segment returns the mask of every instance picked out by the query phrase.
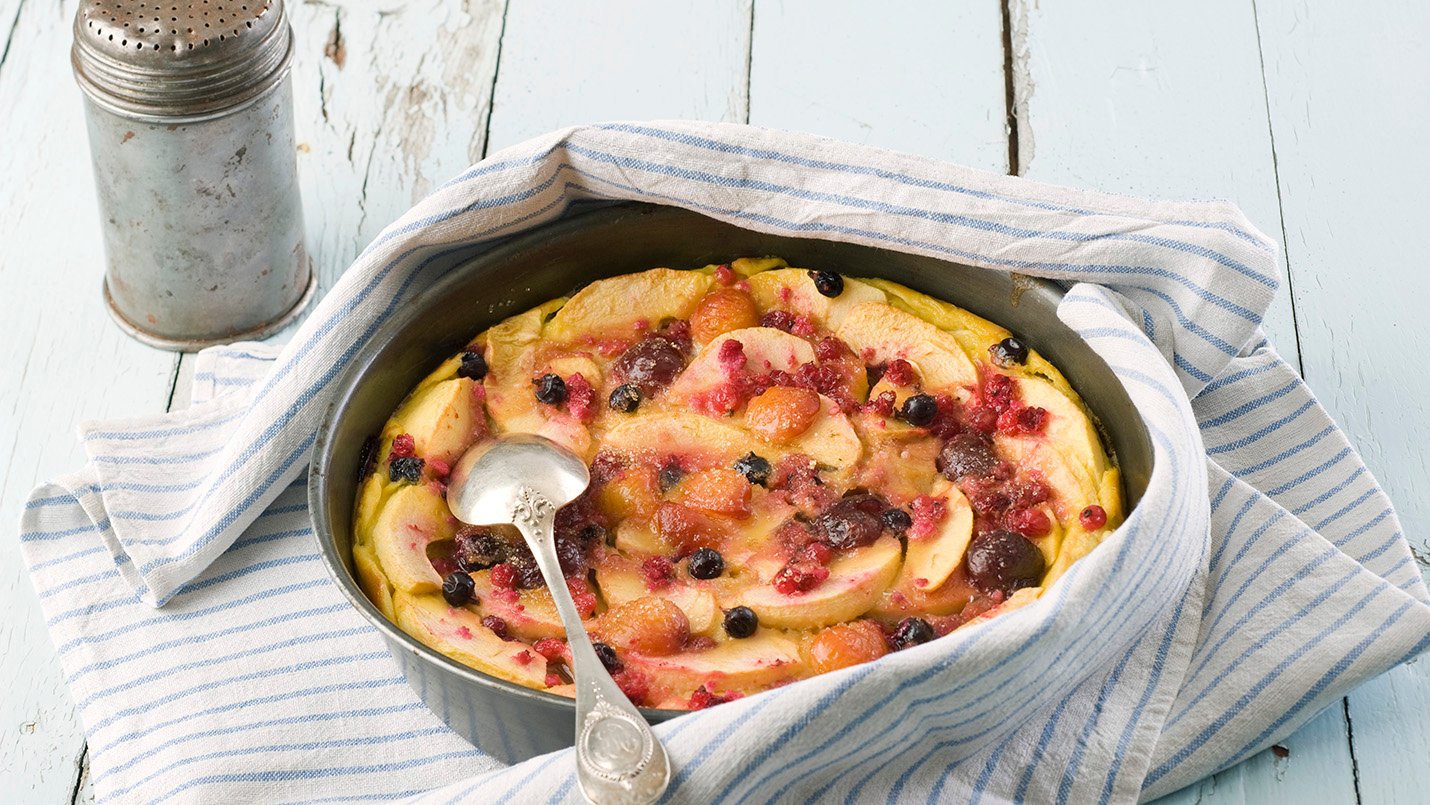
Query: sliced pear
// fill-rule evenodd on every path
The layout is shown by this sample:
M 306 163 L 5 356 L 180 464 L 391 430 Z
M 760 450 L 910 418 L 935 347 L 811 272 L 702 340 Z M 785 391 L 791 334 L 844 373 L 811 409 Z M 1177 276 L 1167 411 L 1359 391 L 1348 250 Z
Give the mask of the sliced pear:
M 404 403 L 394 416 L 399 429 L 413 437 L 417 455 L 425 459 L 435 459 L 451 464 L 478 438 L 486 426 L 484 406 L 475 393 L 476 381 L 466 378 L 455 378 L 435 384 L 421 391 Z
M 918 365 L 925 390 L 933 392 L 945 392 L 961 399 L 967 396 L 966 387 L 977 385 L 978 377 L 976 369 L 953 335 L 911 314 L 886 304 L 867 302 L 853 307 L 836 330 L 836 335 L 846 342 L 854 352 L 868 363 L 882 363 L 899 357 Z
M 480 616 L 468 609 L 449 607 L 440 597 L 427 595 L 417 596 L 399 594 L 395 599 L 396 622 L 405 631 L 426 645 L 456 660 L 485 673 L 532 688 L 545 688 L 546 660 L 525 643 L 504 641 L 482 624 Z
M 1024 377 L 1018 381 L 1019 397 L 1026 406 L 1043 408 L 1048 414 L 1043 437 L 1074 465 L 1081 468 L 1092 478 L 1099 478 L 1107 468 L 1107 459 L 1099 435 L 1090 418 L 1081 406 L 1046 380 Z
M 727 640 L 710 649 L 655 656 L 626 653 L 621 656 L 626 665 L 647 674 L 654 680 L 675 690 L 688 692 L 703 684 L 709 689 L 724 691 L 756 692 L 800 676 L 803 662 L 797 642 L 774 630 L 763 628 L 749 638 Z
M 367 546 L 359 545 L 353 548 L 354 569 L 361 589 L 368 598 L 388 620 L 395 620 L 392 592 L 386 577 L 383 573 L 371 548 Z
M 750 277 L 751 294 L 760 310 L 765 311 L 776 309 L 807 316 L 816 323 L 829 329 L 836 329 L 851 310 L 860 304 L 868 302 L 884 303 L 887 298 L 882 291 L 860 280 L 844 277 L 844 290 L 838 297 L 830 298 L 819 293 L 805 268 L 784 268 L 762 272 Z
M 906 565 L 891 588 L 884 593 L 870 615 L 876 619 L 891 624 L 907 616 L 948 615 L 960 612 L 978 592 L 967 578 L 964 566 L 960 564 L 946 581 L 936 589 L 925 591 L 920 590 L 913 585 L 914 577 Z
M 898 421 L 886 420 L 873 414 L 863 414 L 856 421 L 870 455 L 860 466 L 855 485 L 878 490 L 895 505 L 905 505 L 920 495 L 925 494 L 939 477 L 936 467 L 936 460 L 941 446 L 936 439 L 930 439 L 922 429 L 914 429 Z
M 1021 608 L 1036 601 L 1045 587 L 1029 587 L 1017 590 L 1004 602 L 975 616 L 965 625 L 984 622 L 1004 613 Z
M 662 537 L 649 522 L 632 518 L 620 522 L 616 528 L 615 547 L 629 555 L 671 555 L 678 548 Z
M 752 435 L 726 420 L 714 419 L 681 409 L 643 415 L 639 414 L 624 419 L 608 432 L 604 442 L 606 448 L 629 455 L 644 456 L 665 456 L 677 453 L 698 463 L 710 466 L 730 466 L 736 459 L 761 445 Z
M 698 582 L 678 576 L 674 583 L 657 590 L 650 590 L 639 567 L 633 560 L 609 555 L 596 569 L 597 584 L 610 608 L 642 597 L 654 595 L 672 602 L 685 613 L 691 634 L 707 634 L 713 631 L 720 616 L 714 595 L 708 590 L 697 586 Z
M 905 562 L 906 572 L 911 574 L 913 587 L 921 591 L 935 590 L 944 583 L 961 562 L 971 538 L 974 518 L 971 506 L 961 491 L 941 477 L 930 491 L 931 496 L 943 498 L 947 512 L 934 534 L 921 538 L 909 535 Z
M 475 595 L 481 615 L 494 615 L 503 619 L 513 635 L 531 641 L 543 638 L 566 638 L 565 630 L 549 590 L 545 587 L 515 592 L 497 591 L 491 581 L 489 570 L 483 570 L 472 574 Z
M 780 628 L 805 629 L 817 628 L 854 619 L 874 607 L 885 590 L 894 580 L 899 571 L 902 549 L 897 539 L 885 536 L 870 545 L 856 549 L 836 559 L 829 567 L 830 575 L 822 584 L 807 592 L 788 595 L 780 593 L 766 578 L 732 594 L 729 606 L 743 605 L 755 610 L 762 625 Z
M 372 544 L 371 531 L 386 493 L 387 484 L 381 471 L 375 471 L 363 481 L 359 494 L 354 527 L 355 543 L 359 545 Z
M 813 348 L 804 339 L 777 329 L 766 327 L 752 327 L 729 331 L 713 339 L 673 382 L 667 392 L 667 399 L 680 402 L 686 401 L 726 384 L 728 377 L 726 367 L 720 362 L 719 355 L 725 341 L 735 340 L 743 346 L 747 370 L 756 374 L 777 370 L 793 373 L 800 365 L 815 360 Z
M 432 592 L 440 588 L 442 581 L 428 558 L 427 547 L 432 543 L 453 538 L 455 533 L 454 521 L 442 496 L 435 486 L 427 484 L 404 485 L 393 493 L 382 506 L 373 524 L 371 535 L 377 558 L 393 587 L 398 590 L 411 593 Z
M 618 333 L 627 336 L 634 334 L 636 323 L 642 320 L 653 326 L 666 318 L 687 319 L 714 282 L 712 276 L 700 272 L 659 268 L 597 281 L 579 291 L 554 315 L 546 327 L 545 336 L 551 340 L 569 343 Z

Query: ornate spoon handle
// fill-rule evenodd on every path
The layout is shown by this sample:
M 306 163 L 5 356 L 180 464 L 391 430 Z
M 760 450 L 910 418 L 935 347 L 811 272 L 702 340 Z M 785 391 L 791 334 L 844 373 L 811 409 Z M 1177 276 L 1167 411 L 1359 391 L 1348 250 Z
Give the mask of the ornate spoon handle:
M 512 520 L 524 536 L 545 579 L 566 630 L 573 660 L 576 689 L 576 749 L 578 781 L 587 800 L 600 805 L 634 805 L 655 802 L 664 792 L 670 779 L 670 764 L 665 751 L 640 713 L 611 678 L 595 653 L 564 580 L 555 549 L 553 529 L 555 506 L 528 487 L 523 489 L 514 508 Z

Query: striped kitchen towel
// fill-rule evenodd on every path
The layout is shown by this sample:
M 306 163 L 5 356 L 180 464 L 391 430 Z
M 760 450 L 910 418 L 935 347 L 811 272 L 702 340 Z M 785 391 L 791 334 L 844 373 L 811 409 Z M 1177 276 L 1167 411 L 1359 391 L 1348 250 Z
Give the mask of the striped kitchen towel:
M 316 554 L 303 495 L 303 473 L 332 382 L 383 318 L 492 240 L 563 217 L 575 201 L 635 199 L 680 206 L 757 230 L 869 244 L 1051 278 L 1070 288 L 1058 314 L 1108 360 L 1146 420 L 1155 448 L 1155 470 L 1145 497 L 1123 526 L 1033 605 L 881 660 L 682 717 L 658 727 L 676 765 L 673 801 L 906 800 L 1125 802 L 1163 794 L 1250 755 L 1285 736 L 1358 683 L 1418 654 L 1430 644 L 1430 599 L 1389 501 L 1324 409 L 1262 336 L 1259 323 L 1276 289 L 1274 245 L 1228 204 L 1151 202 L 1059 188 L 820 138 L 732 125 L 666 122 L 569 128 L 505 150 L 455 178 L 381 233 L 283 350 L 242 344 L 202 353 L 192 408 L 172 415 L 84 426 L 87 466 L 34 492 L 22 521 L 23 549 L 86 730 L 97 796 L 114 800 L 341 801 L 411 797 L 434 802 L 523 802 L 576 799 L 570 750 L 503 767 L 511 745 L 467 745 L 420 705 L 380 642 L 327 579 Z

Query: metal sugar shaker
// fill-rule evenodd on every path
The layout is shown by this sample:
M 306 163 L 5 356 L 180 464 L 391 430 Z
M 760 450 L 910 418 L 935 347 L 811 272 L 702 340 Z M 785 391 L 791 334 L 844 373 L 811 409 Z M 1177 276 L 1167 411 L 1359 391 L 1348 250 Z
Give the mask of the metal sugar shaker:
M 267 335 L 298 317 L 314 293 L 315 279 L 306 248 L 297 173 L 290 76 L 293 37 L 281 0 L 82 0 L 74 23 L 73 70 L 83 92 L 107 261 L 103 293 L 110 311 L 124 331 L 150 345 L 178 350 Z

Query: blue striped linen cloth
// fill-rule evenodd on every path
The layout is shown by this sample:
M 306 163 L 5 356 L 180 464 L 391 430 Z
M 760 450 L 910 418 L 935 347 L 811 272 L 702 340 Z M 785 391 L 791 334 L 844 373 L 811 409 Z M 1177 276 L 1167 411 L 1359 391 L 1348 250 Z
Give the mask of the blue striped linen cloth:
M 22 518 L 23 549 L 88 736 L 94 789 L 101 800 L 533 802 L 577 799 L 570 750 L 505 767 L 459 738 L 420 705 L 378 638 L 344 602 L 319 563 L 304 501 L 304 470 L 331 383 L 381 319 L 491 240 L 559 218 L 574 201 L 637 199 L 682 206 L 753 229 L 869 244 L 1052 278 L 1070 289 L 1058 313 L 1111 364 L 1147 421 L 1157 457 L 1148 493 L 1123 527 L 1031 606 L 883 659 L 677 719 L 657 728 L 676 762 L 671 801 L 949 801 L 1128 802 L 1169 792 L 1268 747 L 1364 680 L 1423 652 L 1430 640 L 1430 599 L 1389 500 L 1309 390 L 1264 339 L 1259 324 L 1276 289 L 1274 245 L 1225 202 L 1154 202 L 1054 187 L 831 140 L 733 125 L 662 122 L 569 128 L 502 151 L 447 183 L 375 239 L 284 349 L 244 344 L 201 353 L 192 408 L 173 414 L 82 427 L 87 466 L 34 491 Z

